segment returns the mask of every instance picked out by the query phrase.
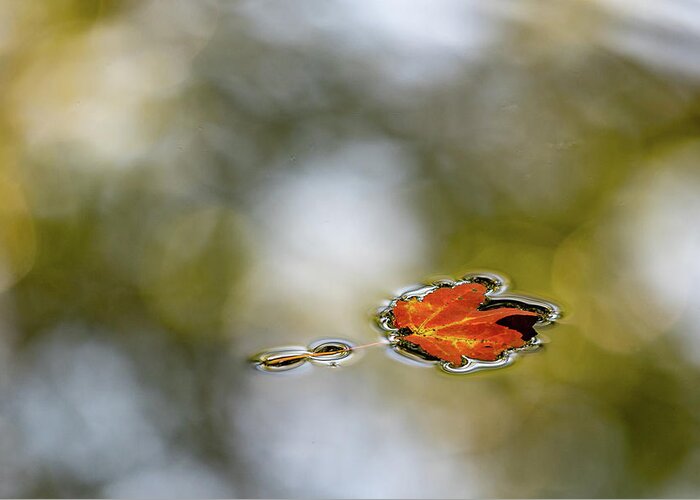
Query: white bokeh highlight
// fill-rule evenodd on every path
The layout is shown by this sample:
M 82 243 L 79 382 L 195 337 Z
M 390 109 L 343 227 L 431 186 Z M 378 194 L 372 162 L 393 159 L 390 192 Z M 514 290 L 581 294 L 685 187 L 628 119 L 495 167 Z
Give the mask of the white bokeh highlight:
M 317 154 L 301 160 L 299 168 L 276 174 L 253 201 L 252 214 L 255 251 L 247 286 L 247 300 L 253 301 L 252 311 L 266 311 L 264 315 L 256 313 L 252 320 L 259 324 L 273 318 L 293 328 L 294 322 L 303 323 L 307 337 L 324 332 L 328 337 L 327 324 L 338 325 L 333 335 L 357 333 L 357 325 L 364 325 L 365 307 L 373 301 L 365 292 L 403 283 L 428 254 L 428 245 L 421 221 L 412 204 L 412 191 L 406 187 L 415 168 L 410 156 L 397 144 L 381 140 L 350 142 L 324 154 Z M 298 319 L 300 311 L 308 315 Z

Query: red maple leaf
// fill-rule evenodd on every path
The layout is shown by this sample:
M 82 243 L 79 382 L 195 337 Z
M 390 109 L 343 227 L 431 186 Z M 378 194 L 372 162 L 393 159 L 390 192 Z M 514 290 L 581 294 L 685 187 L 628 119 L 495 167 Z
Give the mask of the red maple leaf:
M 420 299 L 415 297 L 396 301 L 393 308 L 394 324 L 403 335 L 399 339 L 419 348 L 432 356 L 458 367 L 463 364 L 463 356 L 478 360 L 491 361 L 498 359 L 505 350 L 512 348 L 523 347 L 527 341 L 536 335 L 533 326 L 540 317 L 537 313 L 507 306 L 482 309 L 490 301 L 485 295 L 487 288 L 478 282 L 460 284 L 453 287 L 440 287 L 429 293 Z

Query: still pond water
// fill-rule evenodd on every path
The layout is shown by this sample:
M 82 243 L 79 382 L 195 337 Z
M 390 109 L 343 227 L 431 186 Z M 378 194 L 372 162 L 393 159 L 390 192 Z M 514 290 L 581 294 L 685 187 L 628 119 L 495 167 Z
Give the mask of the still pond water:
M 638 3 L 626 0 L 535 2 L 390 1 L 90 2 L 63 0 L 46 5 L 31 1 L 0 2 L 0 436 L 0 497 L 323 497 L 327 498 L 600 497 L 696 497 L 700 495 L 700 180 L 700 4 L 680 1 Z M 362 345 L 385 340 L 376 322 L 377 310 L 412 285 L 459 278 L 473 272 L 496 272 L 510 279 L 511 291 L 553 302 L 563 311 L 556 324 L 540 330 L 543 347 L 504 368 L 453 376 L 382 346 L 356 350 L 340 364 L 320 342 L 328 339 Z M 281 345 L 327 352 L 297 369 L 269 374 L 254 368 L 250 356 Z

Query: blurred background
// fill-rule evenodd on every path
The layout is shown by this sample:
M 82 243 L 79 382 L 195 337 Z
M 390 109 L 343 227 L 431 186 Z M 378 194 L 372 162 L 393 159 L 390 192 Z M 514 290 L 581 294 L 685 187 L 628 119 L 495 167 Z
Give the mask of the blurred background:
M 700 3 L 696 0 L 501 1 L 413 0 L 186 1 L 0 0 L 0 496 L 5 497 L 547 497 L 700 497 L 700 89 Z M 563 321 L 546 331 L 550 344 L 507 369 L 459 377 L 398 362 L 377 346 L 348 366 L 267 375 L 251 368 L 247 357 L 264 349 L 336 336 L 363 344 L 378 339 L 371 314 L 398 289 L 413 283 L 475 270 L 502 271 L 522 291 L 555 301 L 566 311 Z

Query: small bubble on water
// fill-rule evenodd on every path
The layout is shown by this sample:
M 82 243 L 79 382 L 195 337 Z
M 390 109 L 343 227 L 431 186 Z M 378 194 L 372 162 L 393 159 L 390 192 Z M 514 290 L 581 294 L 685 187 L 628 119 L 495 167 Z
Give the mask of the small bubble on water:
M 314 354 L 308 359 L 313 363 L 337 366 L 338 362 L 345 360 L 353 355 L 353 345 L 345 341 L 334 339 L 320 341 L 313 343 L 309 346 L 309 350 Z
M 353 356 L 355 346 L 347 341 L 339 339 L 323 339 L 312 343 L 308 348 L 292 347 L 282 347 L 263 352 L 253 356 L 252 361 L 257 369 L 268 372 L 283 372 L 297 368 L 309 362 L 316 365 L 323 365 L 336 367 Z
M 308 350 L 301 348 L 277 348 L 272 350 L 261 353 L 252 358 L 255 367 L 261 371 L 272 372 L 281 372 L 291 370 L 300 367 L 306 363 L 310 354 Z

